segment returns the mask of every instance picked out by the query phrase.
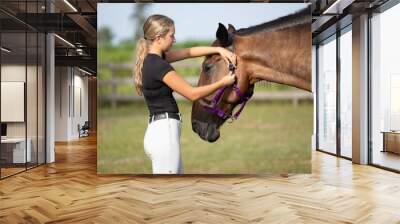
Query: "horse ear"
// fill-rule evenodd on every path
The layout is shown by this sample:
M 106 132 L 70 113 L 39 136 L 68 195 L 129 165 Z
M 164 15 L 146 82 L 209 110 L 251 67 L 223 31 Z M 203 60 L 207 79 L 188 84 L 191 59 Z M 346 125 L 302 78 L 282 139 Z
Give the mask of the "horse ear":
M 235 28 L 232 24 L 228 24 L 228 33 L 232 34 L 236 33 L 236 29 Z
M 218 29 L 216 33 L 216 37 L 219 41 L 222 46 L 224 47 L 229 45 L 228 42 L 228 31 L 224 25 L 220 23 L 219 22 L 219 26 Z

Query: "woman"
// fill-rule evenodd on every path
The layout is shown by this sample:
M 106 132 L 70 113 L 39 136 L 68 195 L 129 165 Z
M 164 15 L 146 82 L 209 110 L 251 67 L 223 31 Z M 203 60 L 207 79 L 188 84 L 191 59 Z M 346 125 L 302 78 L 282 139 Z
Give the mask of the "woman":
M 194 101 L 209 95 L 221 87 L 233 84 L 235 80 L 234 75 L 229 75 L 218 81 L 209 85 L 198 87 L 193 87 L 180 77 L 169 63 L 189 58 L 203 56 L 213 54 L 220 54 L 227 62 L 236 64 L 236 56 L 226 49 L 219 47 L 195 47 L 177 50 L 169 50 L 175 41 L 174 33 L 175 29 L 173 20 L 163 15 L 153 15 L 148 17 L 143 27 L 144 37 L 138 41 L 136 51 L 136 59 L 134 77 L 136 89 L 139 95 L 143 94 L 150 113 L 148 124 L 144 139 L 144 144 L 145 152 L 152 162 L 152 168 L 153 174 L 183 174 L 183 168 L 180 149 L 180 140 L 181 118 L 177 104 L 172 94 L 175 91 L 189 100 Z

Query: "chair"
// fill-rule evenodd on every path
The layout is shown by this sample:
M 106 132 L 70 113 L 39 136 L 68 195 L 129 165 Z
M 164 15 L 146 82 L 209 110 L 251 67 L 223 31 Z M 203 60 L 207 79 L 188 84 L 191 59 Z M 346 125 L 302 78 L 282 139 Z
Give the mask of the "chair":
M 78 126 L 79 138 L 83 137 L 87 137 L 89 135 L 89 131 L 90 127 L 89 121 L 85 121 L 84 125 L 83 125 L 80 127 L 79 123 Z

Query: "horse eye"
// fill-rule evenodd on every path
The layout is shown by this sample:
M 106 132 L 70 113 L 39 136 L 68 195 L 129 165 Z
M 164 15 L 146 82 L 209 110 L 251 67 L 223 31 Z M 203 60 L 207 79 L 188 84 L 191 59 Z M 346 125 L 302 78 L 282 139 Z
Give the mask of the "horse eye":
M 204 64 L 203 68 L 204 72 L 207 72 L 211 69 L 212 65 L 213 64 Z

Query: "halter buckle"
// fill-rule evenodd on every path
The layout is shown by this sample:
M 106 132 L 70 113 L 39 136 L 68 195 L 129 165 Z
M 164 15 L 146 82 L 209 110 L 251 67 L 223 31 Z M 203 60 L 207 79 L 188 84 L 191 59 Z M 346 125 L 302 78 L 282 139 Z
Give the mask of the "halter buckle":
M 234 64 L 230 63 L 229 63 L 228 67 L 230 71 L 234 71 L 236 68 L 236 66 Z
M 204 106 L 205 109 L 221 118 L 225 120 L 225 118 L 228 123 L 233 123 L 233 121 L 237 120 L 246 103 L 249 99 L 249 97 L 245 96 L 236 85 L 236 82 L 233 86 L 233 88 L 234 92 L 239 96 L 241 105 L 239 110 L 234 114 L 229 115 L 216 106 L 217 105 L 224 92 L 226 88 L 226 86 L 220 88 L 215 95 L 212 101 L 211 100 L 212 104 L 210 105 Z M 228 67 L 230 71 L 234 72 L 236 68 L 235 64 L 229 63 Z

